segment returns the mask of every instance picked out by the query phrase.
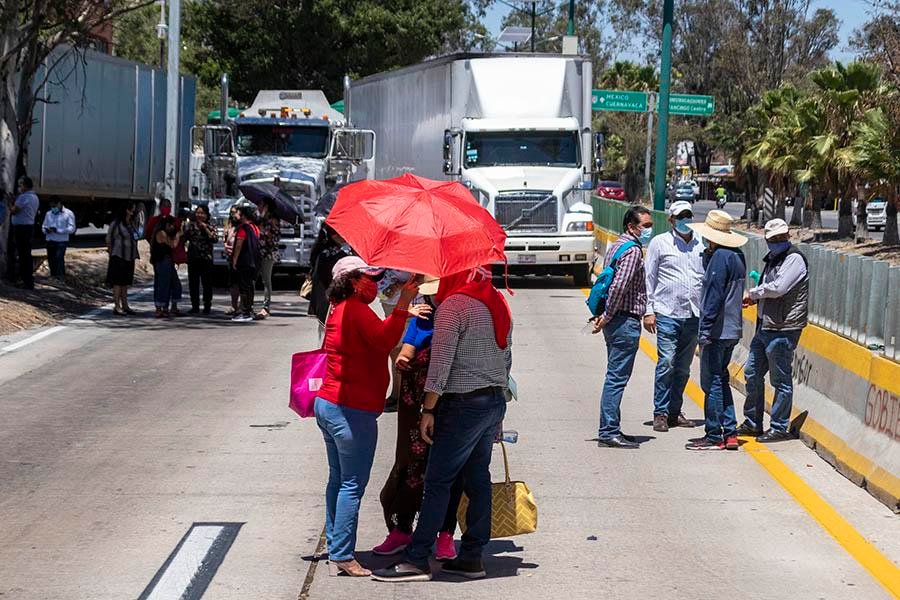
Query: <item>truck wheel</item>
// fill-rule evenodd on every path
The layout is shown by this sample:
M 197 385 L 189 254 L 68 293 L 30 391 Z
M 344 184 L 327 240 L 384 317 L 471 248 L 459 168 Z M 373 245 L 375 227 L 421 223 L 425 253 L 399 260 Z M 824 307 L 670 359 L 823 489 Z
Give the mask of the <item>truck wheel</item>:
M 590 287 L 590 278 L 591 272 L 590 265 L 582 265 L 575 270 L 572 274 L 575 286 L 581 288 Z

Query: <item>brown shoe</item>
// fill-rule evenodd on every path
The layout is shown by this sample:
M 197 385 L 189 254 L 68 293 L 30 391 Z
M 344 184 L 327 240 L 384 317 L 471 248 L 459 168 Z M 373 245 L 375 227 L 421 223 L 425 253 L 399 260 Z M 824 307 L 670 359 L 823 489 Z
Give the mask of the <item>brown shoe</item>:
M 365 568 L 354 559 L 346 561 L 329 561 L 329 572 L 330 576 L 337 576 L 343 573 L 352 577 L 368 577 L 372 575 L 371 571 Z
M 653 430 L 659 432 L 667 432 L 669 429 L 669 425 L 667 421 L 667 417 L 664 415 L 655 415 L 653 421 Z
M 667 420 L 668 427 L 681 427 L 690 428 L 694 427 L 694 423 L 690 420 L 685 417 L 683 413 L 681 413 L 676 416 L 670 415 Z

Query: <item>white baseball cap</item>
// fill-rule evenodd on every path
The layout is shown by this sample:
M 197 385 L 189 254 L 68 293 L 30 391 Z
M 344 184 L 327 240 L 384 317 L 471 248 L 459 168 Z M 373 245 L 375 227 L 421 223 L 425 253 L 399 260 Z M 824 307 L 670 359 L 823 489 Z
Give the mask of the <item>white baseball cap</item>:
M 693 210 L 692 206 L 689 202 L 685 201 L 677 201 L 672 203 L 669 207 L 667 212 L 669 216 L 677 216 L 685 212 L 690 212 L 693 217 Z
M 339 259 L 335 264 L 332 270 L 332 275 L 335 280 L 340 276 L 355 271 L 362 271 L 365 275 L 376 276 L 383 274 L 384 269 L 370 266 L 358 256 L 350 256 Z
M 776 236 L 789 233 L 789 225 L 782 219 L 772 219 L 766 223 L 764 230 L 765 234 L 765 239 L 770 239 Z

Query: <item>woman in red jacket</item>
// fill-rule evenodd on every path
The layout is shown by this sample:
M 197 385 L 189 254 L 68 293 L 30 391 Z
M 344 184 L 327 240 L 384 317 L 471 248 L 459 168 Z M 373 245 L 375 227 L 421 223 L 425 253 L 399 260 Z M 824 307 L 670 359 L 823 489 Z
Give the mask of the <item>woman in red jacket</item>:
M 327 293 L 334 308 L 326 323 L 324 345 L 327 355 L 327 374 L 315 402 L 315 415 L 325 441 L 329 465 L 329 478 L 326 490 L 326 536 L 331 575 L 346 573 L 352 576 L 370 576 L 370 571 L 361 566 L 354 558 L 359 505 L 369 479 L 377 441 L 377 418 L 383 412 L 385 396 L 389 382 L 388 358 L 391 351 L 399 342 L 410 314 L 409 303 L 418 293 L 420 278 L 414 277 L 404 286 L 395 310 L 383 322 L 369 306 L 377 297 L 377 278 L 383 271 L 369 267 L 357 256 L 340 259 L 333 268 L 333 282 Z M 426 310 L 417 308 L 413 314 L 426 314 Z

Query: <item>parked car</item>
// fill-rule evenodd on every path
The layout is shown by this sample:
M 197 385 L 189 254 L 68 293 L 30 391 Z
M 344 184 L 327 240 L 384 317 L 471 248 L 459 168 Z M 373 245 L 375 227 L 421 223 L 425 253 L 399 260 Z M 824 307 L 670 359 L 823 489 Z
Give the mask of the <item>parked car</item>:
M 627 195 L 621 183 L 614 181 L 600 181 L 596 192 L 598 196 L 609 199 L 627 202 Z
M 687 201 L 693 203 L 695 199 L 694 189 L 691 183 L 692 182 L 685 181 L 678 183 L 675 189 L 675 201 Z
M 871 231 L 884 230 L 887 221 L 886 208 L 887 204 L 884 198 L 875 198 L 868 203 L 866 207 L 866 222 L 867 230 Z

